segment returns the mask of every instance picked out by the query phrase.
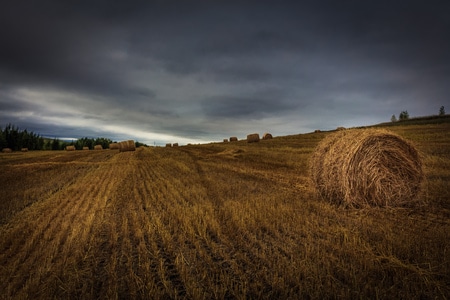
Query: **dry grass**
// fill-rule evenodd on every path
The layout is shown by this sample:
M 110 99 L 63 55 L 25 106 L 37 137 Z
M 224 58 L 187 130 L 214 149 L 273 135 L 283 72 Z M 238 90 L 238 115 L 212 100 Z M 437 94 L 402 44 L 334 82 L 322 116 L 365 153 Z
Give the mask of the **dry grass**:
M 330 201 L 347 206 L 359 207 L 368 206 L 399 206 L 410 205 L 416 197 L 420 189 L 423 177 L 422 164 L 419 154 L 413 145 L 399 136 L 388 131 L 377 129 L 344 130 L 330 135 L 321 142 L 316 149 L 311 159 L 311 172 L 314 183 L 321 196 Z
M 241 299 L 245 298 L 288 299 L 373 298 L 396 299 L 446 299 L 450 293 L 450 260 L 447 253 L 450 248 L 450 193 L 448 187 L 450 176 L 450 128 L 447 123 L 428 127 L 396 127 L 395 132 L 404 138 L 413 141 L 423 156 L 425 184 L 418 197 L 423 200 L 421 206 L 394 208 L 369 207 L 362 209 L 337 207 L 317 196 L 308 171 L 308 161 L 319 142 L 329 134 L 325 132 L 275 138 L 256 145 L 245 141 L 180 147 L 169 150 L 162 148 L 138 148 L 136 152 L 90 151 L 69 153 L 62 151 L 33 151 L 26 153 L 1 154 L 0 203 L 0 289 L 4 299 L 103 299 L 107 298 L 162 299 Z

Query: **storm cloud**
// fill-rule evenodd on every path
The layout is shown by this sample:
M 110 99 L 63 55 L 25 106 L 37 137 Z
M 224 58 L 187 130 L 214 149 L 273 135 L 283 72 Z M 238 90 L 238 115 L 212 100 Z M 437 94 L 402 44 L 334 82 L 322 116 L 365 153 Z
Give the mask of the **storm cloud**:
M 407 110 L 413 116 L 436 114 L 441 106 L 449 106 L 450 83 L 450 4 L 446 1 L 400 1 L 380 1 L 369 3 L 358 1 L 188 1 L 170 3 L 161 1 L 129 1 L 120 4 L 107 1 L 7 1 L 0 12 L 0 126 L 11 123 L 46 136 L 65 137 L 102 136 L 117 140 L 131 138 L 150 144 L 170 142 L 209 142 L 232 136 L 244 137 L 247 133 L 269 131 L 275 135 L 295 134 L 319 129 L 326 130 L 341 126 L 361 126 L 390 120 L 391 115 Z

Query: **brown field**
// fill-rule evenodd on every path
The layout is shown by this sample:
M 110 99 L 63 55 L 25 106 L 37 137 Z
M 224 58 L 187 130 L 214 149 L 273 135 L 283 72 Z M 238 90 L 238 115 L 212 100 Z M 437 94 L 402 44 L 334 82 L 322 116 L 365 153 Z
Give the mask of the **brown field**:
M 111 299 L 149 298 L 158 299 L 243 299 L 248 298 L 287 299 L 360 298 L 445 299 L 450 297 L 450 124 L 396 126 L 389 129 L 414 143 L 422 154 L 426 179 L 419 197 L 422 202 L 409 207 L 352 209 L 340 207 L 318 198 L 309 175 L 308 162 L 314 148 L 327 132 L 281 137 L 249 144 L 245 141 L 166 148 L 139 148 L 134 152 L 88 151 L 48 151 L 0 154 L 0 290 L 2 299 Z

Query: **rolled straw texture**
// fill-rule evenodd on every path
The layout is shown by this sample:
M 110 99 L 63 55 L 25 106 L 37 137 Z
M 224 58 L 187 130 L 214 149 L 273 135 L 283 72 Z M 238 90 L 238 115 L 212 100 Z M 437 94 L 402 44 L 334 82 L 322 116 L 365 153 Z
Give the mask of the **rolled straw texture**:
M 258 133 L 253 133 L 255 134 L 251 134 L 247 135 L 247 141 L 248 143 L 259 142 L 260 138 Z
M 263 136 L 263 140 L 272 139 L 273 138 L 272 134 L 268 133 L 264 133 Z
M 119 149 L 119 143 L 110 143 L 109 145 L 109 149 L 114 150 L 115 149 Z
M 66 151 L 75 151 L 76 150 L 75 146 L 71 145 L 70 146 L 66 146 Z
M 119 150 L 120 152 L 135 151 L 135 144 L 134 140 L 127 140 L 119 143 Z
M 102 145 L 99 144 L 94 146 L 94 150 L 103 150 L 103 149 Z
M 385 130 L 367 129 L 365 130 L 350 130 L 340 131 L 328 136 L 320 142 L 314 152 L 310 162 L 312 179 L 320 195 L 328 201 L 350 207 L 360 207 L 375 206 L 388 207 L 403 206 L 412 202 L 419 193 L 423 177 L 422 164 L 419 153 L 412 144 L 401 137 Z

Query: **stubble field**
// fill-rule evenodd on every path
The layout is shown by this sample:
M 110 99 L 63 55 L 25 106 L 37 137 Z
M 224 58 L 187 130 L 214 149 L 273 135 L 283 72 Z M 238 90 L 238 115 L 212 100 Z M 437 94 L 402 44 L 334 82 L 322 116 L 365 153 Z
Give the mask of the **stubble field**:
M 328 132 L 281 137 L 250 144 L 245 141 L 166 148 L 138 148 L 136 152 L 119 152 L 115 150 L 66 152 L 52 151 L 0 154 L 0 297 L 4 299 L 68 298 L 73 299 L 131 299 L 135 298 L 172 299 L 245 299 L 250 298 L 285 299 L 362 298 L 445 299 L 450 297 L 450 136 L 450 123 L 424 125 L 396 126 L 388 129 L 413 142 L 423 155 L 425 179 L 420 197 L 421 202 L 410 207 L 353 209 L 338 207 L 320 198 L 315 191 L 309 175 L 309 159 L 315 146 Z

